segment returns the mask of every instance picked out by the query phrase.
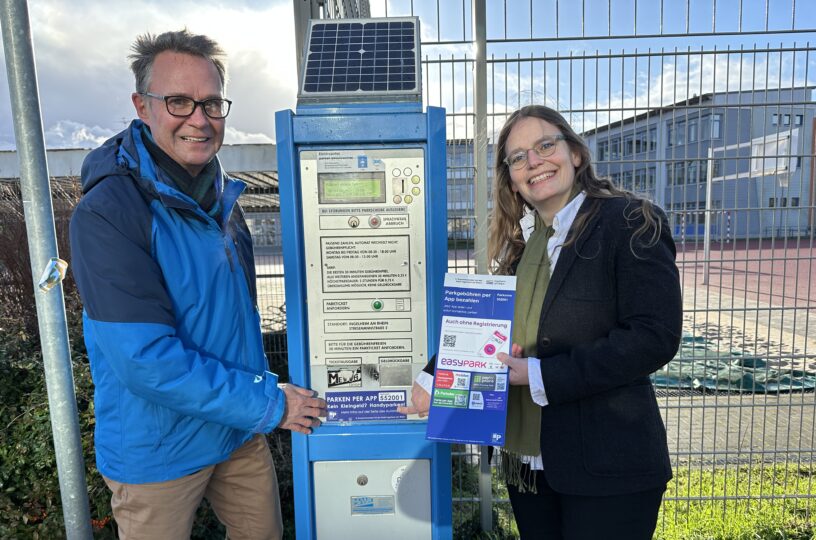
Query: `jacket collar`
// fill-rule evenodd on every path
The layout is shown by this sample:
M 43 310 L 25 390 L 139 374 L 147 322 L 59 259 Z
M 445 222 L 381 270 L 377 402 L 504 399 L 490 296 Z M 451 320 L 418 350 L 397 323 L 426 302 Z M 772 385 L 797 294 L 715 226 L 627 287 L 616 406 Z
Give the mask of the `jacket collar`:
M 142 140 L 142 120 L 134 120 L 127 129 L 117 136 L 120 142 L 116 158 L 118 164 L 129 172 L 143 188 L 157 197 L 165 207 L 189 211 L 206 220 L 211 219 L 194 200 L 174 187 L 166 173 L 157 167 Z M 247 186 L 244 182 L 231 179 L 224 174 L 222 166 L 216 155 L 216 175 L 214 183 L 216 198 L 221 201 L 221 223 L 227 223 L 239 196 Z
M 540 320 L 544 320 L 556 294 L 562 285 L 571 267 L 584 246 L 587 240 L 591 235 L 591 231 L 601 226 L 600 212 L 597 212 L 589 218 L 582 235 L 576 239 L 574 243 L 561 250 L 555 268 L 548 285 L 543 304 Z M 581 205 L 575 218 L 589 212 L 591 206 L 596 203 L 597 199 L 586 198 Z M 571 229 L 567 237 L 568 241 L 575 232 Z

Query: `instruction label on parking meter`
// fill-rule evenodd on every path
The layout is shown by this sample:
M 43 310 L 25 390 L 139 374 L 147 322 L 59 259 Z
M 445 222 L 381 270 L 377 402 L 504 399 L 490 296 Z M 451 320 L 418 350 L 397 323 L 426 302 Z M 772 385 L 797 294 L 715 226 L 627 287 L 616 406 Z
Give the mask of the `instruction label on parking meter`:
M 424 150 L 420 147 L 379 148 L 367 148 L 302 150 L 300 154 L 301 191 L 303 214 L 303 246 L 306 263 L 306 291 L 308 319 L 309 384 L 328 401 L 328 422 L 368 422 L 402 420 L 407 417 L 396 412 L 397 406 L 405 404 L 414 378 L 427 362 L 426 247 L 426 184 Z
M 407 264 L 410 249 L 408 236 L 392 236 L 388 237 L 367 237 L 345 238 L 325 237 L 320 239 L 323 258 L 323 292 L 343 292 L 362 291 L 368 288 L 375 288 L 382 291 L 410 291 L 410 277 Z

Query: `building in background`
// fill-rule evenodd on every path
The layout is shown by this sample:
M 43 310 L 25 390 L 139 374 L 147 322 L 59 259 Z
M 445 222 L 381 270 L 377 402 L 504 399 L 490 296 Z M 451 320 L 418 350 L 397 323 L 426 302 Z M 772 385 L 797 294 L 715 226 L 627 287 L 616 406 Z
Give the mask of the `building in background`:
M 465 240 L 472 241 L 475 237 L 475 188 L 474 184 L 475 170 L 473 146 L 473 139 L 448 139 L 446 148 L 447 160 L 447 198 L 448 236 L 449 240 Z M 494 143 L 488 143 L 487 158 L 489 175 L 488 196 L 488 208 L 492 207 L 492 190 L 494 159 Z
M 598 174 L 609 177 L 614 184 L 644 195 L 658 203 L 669 213 L 675 238 L 702 238 L 705 231 L 705 209 L 711 210 L 710 233 L 713 240 L 727 241 L 738 238 L 800 237 L 814 232 L 814 194 L 816 187 L 814 168 L 814 117 L 813 86 L 773 90 L 709 93 L 587 131 L 582 134 L 593 151 Z

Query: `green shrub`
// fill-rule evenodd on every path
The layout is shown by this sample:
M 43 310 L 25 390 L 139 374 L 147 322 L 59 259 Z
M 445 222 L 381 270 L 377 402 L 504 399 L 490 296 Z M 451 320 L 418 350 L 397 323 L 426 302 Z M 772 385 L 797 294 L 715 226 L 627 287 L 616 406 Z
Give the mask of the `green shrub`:
M 43 366 L 38 337 L 27 330 L 23 321 L 6 318 L 0 320 L 0 426 L 4 440 L 0 447 L 0 538 L 59 538 L 64 536 L 64 526 Z M 114 538 L 110 507 L 110 495 L 94 464 L 93 453 L 93 389 L 82 339 L 73 339 L 72 361 L 81 435 L 86 466 L 85 470 L 91 513 L 97 538 Z M 79 324 L 79 316 L 69 316 L 69 323 L 76 337 Z

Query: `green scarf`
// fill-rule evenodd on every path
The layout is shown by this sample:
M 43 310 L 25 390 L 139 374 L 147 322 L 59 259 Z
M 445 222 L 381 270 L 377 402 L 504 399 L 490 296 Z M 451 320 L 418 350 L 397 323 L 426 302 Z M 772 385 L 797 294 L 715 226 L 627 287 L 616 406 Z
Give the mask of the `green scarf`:
M 550 264 L 547 247 L 549 241 L 555 230 L 550 226 L 545 226 L 536 212 L 534 231 L 528 240 L 516 271 L 516 291 L 512 338 L 512 342 L 522 346 L 524 356 L 537 356 L 536 343 L 542 306 L 550 277 Z M 510 386 L 507 413 L 506 441 L 501 453 L 500 471 L 508 483 L 518 487 L 521 492 L 530 491 L 535 492 L 535 471 L 529 469 L 529 476 L 522 477 L 521 456 L 537 456 L 540 452 L 540 429 L 541 407 L 532 400 L 529 386 L 518 386 Z
M 158 145 L 154 140 L 148 126 L 142 125 L 142 140 L 145 146 L 157 167 L 162 169 L 172 181 L 178 189 L 198 203 L 200 207 L 212 217 L 216 219 L 220 212 L 220 206 L 214 185 L 217 174 L 216 160 L 212 159 L 202 170 L 198 176 L 194 177 L 163 150 Z

